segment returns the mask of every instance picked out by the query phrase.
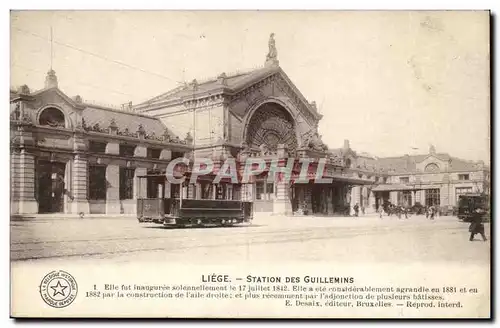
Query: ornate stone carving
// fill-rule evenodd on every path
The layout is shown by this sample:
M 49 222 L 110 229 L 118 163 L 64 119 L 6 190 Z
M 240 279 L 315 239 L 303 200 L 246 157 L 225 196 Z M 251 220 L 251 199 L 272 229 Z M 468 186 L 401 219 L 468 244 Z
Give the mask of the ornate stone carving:
M 274 37 L 274 33 L 271 33 L 269 38 L 268 45 L 269 50 L 267 55 L 266 58 L 266 63 L 265 61 L 266 66 L 274 65 L 278 65 L 279 63 L 277 57 L 277 51 Z
M 30 90 L 28 86 L 27 85 L 23 85 L 18 88 L 18 92 L 19 94 L 28 95 L 30 94 Z
M 103 128 L 98 124 L 100 123 L 95 123 L 94 125 L 89 128 L 89 131 L 97 132 L 102 133 L 107 133 L 108 131 L 107 129 Z
M 198 85 L 199 87 L 197 80 L 195 79 L 194 78 L 190 84 L 190 88 L 195 91 L 198 90 Z
M 321 139 L 321 136 L 316 132 L 310 131 L 308 132 L 302 136 L 302 147 L 306 147 L 311 150 L 323 152 L 328 151 L 328 149 L 327 145 L 325 145 Z
M 163 141 L 168 142 L 170 142 L 171 138 L 171 136 L 168 130 L 169 129 L 165 129 L 163 134 L 162 137 Z
M 146 133 L 146 132 L 142 124 L 139 124 L 138 126 L 137 133 L 140 135 L 145 135 Z
M 163 136 L 156 136 L 156 135 L 153 131 L 151 134 L 147 134 L 145 135 L 145 139 L 155 140 L 160 141 L 164 141 L 163 138 Z
M 137 133 L 131 132 L 130 132 L 128 128 L 126 128 L 122 131 L 118 131 L 117 134 L 120 135 L 130 137 L 137 137 Z
M 22 118 L 22 123 L 25 124 L 33 124 L 33 121 L 31 117 L 28 113 L 25 113 Z
M 115 119 L 113 118 L 112 118 L 109 125 L 109 130 L 112 131 L 118 131 L 118 126 Z
M 193 142 L 193 138 L 190 133 L 191 132 L 187 132 L 186 136 L 184 140 L 187 144 L 191 145 Z
M 16 121 L 20 119 L 21 114 L 20 109 L 20 104 L 21 103 L 17 102 L 13 111 L 12 111 L 10 116 L 11 120 L 16 120 Z
M 74 100 L 76 103 L 81 104 L 83 101 L 81 96 L 80 95 L 76 95 L 74 98 Z
M 246 142 L 251 147 L 256 148 L 265 145 L 269 150 L 276 151 L 278 144 L 285 144 L 290 152 L 294 152 L 297 147 L 297 141 L 294 130 L 293 120 L 288 113 L 278 106 L 274 104 L 265 104 L 258 109 L 257 109 L 251 118 L 248 125 L 246 135 Z
M 227 80 L 226 82 L 227 77 L 225 73 L 224 72 L 220 74 L 217 78 L 218 83 L 222 85 L 227 85 Z

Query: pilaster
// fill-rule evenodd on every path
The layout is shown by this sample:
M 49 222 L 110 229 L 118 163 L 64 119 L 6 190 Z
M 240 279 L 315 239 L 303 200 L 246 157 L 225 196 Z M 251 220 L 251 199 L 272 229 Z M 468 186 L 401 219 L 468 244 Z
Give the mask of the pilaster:
M 33 214 L 38 213 L 38 203 L 35 198 L 35 156 L 24 149 L 17 151 L 15 151 L 12 158 L 13 162 L 12 164 L 14 171 L 10 173 L 13 175 L 13 189 L 14 189 L 12 202 L 12 209 L 11 207 L 12 214 Z
M 71 194 L 72 196 L 70 208 L 71 213 L 76 214 L 82 213 L 87 214 L 90 212 L 89 208 L 89 204 L 87 198 L 87 187 L 88 163 L 86 158 L 81 154 L 76 154 L 73 160 L 72 181 L 72 187 Z
M 277 215 L 284 215 L 291 214 L 292 210 L 288 191 L 289 185 L 287 181 L 276 181 L 276 196 L 273 201 L 273 213 Z
M 119 189 L 120 185 L 119 172 L 119 165 L 107 165 L 106 170 L 106 181 L 107 185 L 106 194 L 106 214 L 121 214 L 121 209 L 119 197 Z

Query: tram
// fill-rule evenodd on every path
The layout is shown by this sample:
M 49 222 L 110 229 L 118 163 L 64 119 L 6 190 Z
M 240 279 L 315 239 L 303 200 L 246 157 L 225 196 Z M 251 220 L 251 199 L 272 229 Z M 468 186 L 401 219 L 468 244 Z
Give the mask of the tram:
M 137 197 L 137 216 L 139 223 L 157 223 L 165 226 L 186 227 L 231 226 L 251 222 L 253 218 L 253 202 L 241 200 L 241 184 L 235 184 L 223 179 L 219 183 L 214 183 L 215 174 L 202 175 L 198 177 L 196 183 L 190 184 L 191 173 L 187 171 L 182 173 L 185 177 L 184 184 L 169 184 L 166 174 L 150 174 L 138 177 L 140 181 L 139 186 L 147 185 L 147 191 L 145 197 Z

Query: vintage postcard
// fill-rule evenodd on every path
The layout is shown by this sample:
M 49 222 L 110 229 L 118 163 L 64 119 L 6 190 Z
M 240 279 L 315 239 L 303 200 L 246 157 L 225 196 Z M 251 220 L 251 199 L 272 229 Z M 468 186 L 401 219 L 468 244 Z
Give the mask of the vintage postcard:
M 179 318 L 491 318 L 490 143 L 490 11 L 10 11 L 10 217 L 11 317 L 20 318 L 46 317 Z

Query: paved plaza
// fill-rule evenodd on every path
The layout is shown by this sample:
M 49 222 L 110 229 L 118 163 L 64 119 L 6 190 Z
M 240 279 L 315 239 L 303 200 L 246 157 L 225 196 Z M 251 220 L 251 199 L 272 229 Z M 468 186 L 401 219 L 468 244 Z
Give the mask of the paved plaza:
M 399 219 L 395 217 L 385 217 L 381 219 L 374 215 L 357 217 L 286 217 L 257 213 L 252 223 L 241 226 L 220 228 L 193 228 L 175 229 L 153 224 L 139 224 L 135 218 L 73 218 L 63 219 L 38 218 L 27 221 L 11 221 L 11 260 L 16 261 L 88 261 L 119 262 L 160 260 L 180 262 L 216 263 L 223 264 L 237 260 L 258 261 L 335 261 L 358 262 L 443 262 L 468 263 L 488 266 L 490 261 L 490 241 L 484 242 L 477 235 L 475 241 L 469 242 L 468 224 L 460 221 L 455 217 L 439 217 L 433 221 L 421 216 L 413 216 L 407 219 Z M 486 236 L 490 237 L 490 226 L 486 224 Z

